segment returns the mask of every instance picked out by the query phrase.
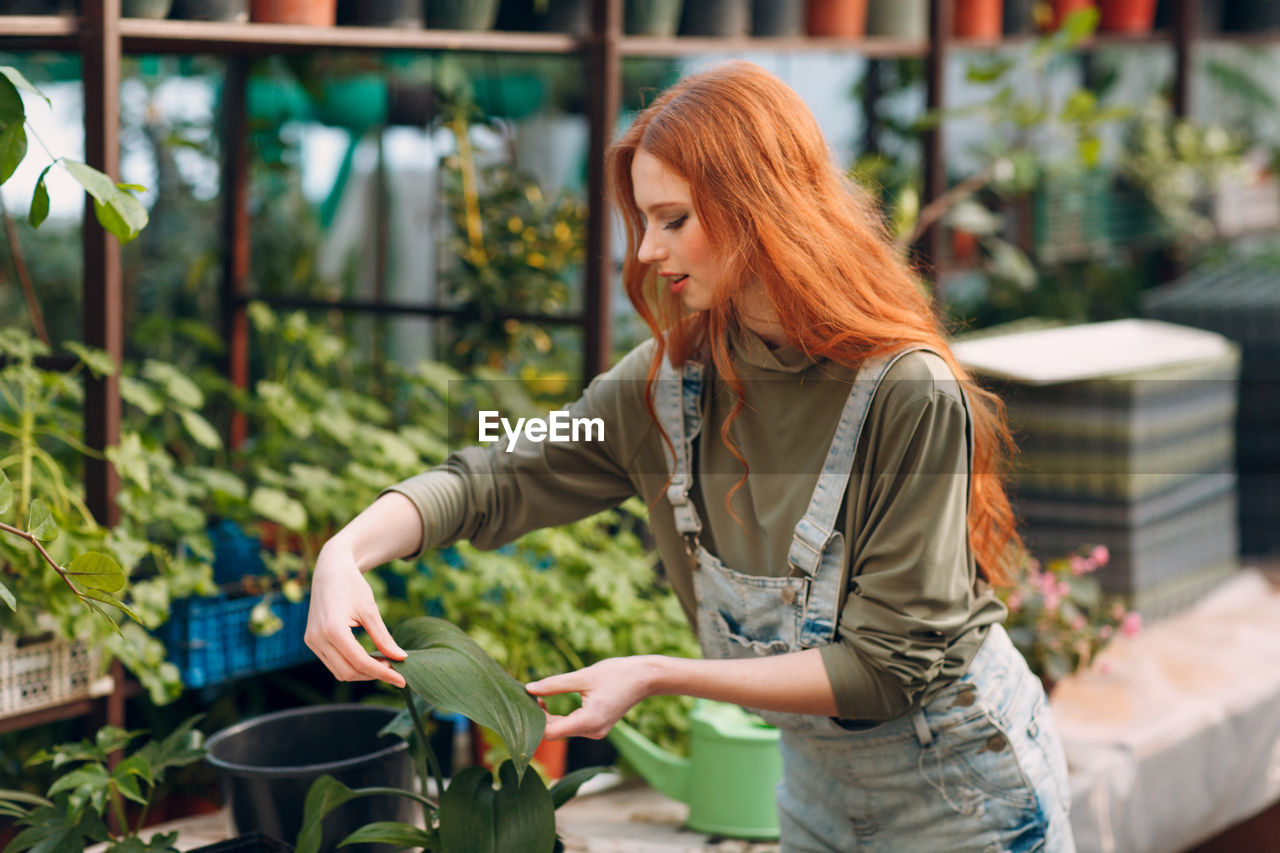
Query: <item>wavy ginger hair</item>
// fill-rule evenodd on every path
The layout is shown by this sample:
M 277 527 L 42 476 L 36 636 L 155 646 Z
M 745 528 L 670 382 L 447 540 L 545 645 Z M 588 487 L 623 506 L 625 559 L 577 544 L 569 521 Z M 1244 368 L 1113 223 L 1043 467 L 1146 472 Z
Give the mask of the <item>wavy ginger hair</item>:
M 835 165 L 815 118 L 801 98 L 778 78 L 750 62 L 731 62 L 683 79 L 655 99 L 609 149 L 608 168 L 616 204 L 625 221 L 627 252 L 623 275 L 627 294 L 658 342 L 648 376 L 650 388 L 668 349 L 674 365 L 709 352 L 717 372 L 736 391 L 737 401 L 722 429 L 722 440 L 745 467 L 746 461 L 729 440 L 728 427 L 744 407 L 742 383 L 732 365 L 726 341 L 740 310 L 734 296 L 749 282 L 760 281 L 791 343 L 813 358 L 821 357 L 849 366 L 909 344 L 924 344 L 940 354 L 960 381 L 969 378 L 952 354 L 931 305 L 895 248 L 869 196 L 850 182 Z M 669 287 L 660 286 L 653 266 L 636 260 L 645 225 L 634 201 L 631 166 L 640 148 L 653 155 L 690 184 L 694 211 L 710 242 L 720 248 L 725 274 L 708 311 L 689 313 Z M 974 427 L 974 474 L 971 479 L 968 519 L 969 542 L 981 574 L 994 584 L 1010 582 L 1021 544 L 1000 473 L 1012 445 L 1000 398 L 975 386 L 968 392 Z

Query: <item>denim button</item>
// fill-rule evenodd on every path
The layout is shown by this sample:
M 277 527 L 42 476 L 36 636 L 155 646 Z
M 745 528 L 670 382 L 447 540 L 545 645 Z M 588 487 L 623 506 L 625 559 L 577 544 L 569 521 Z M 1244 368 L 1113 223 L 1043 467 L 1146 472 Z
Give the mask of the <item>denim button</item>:
M 998 733 L 988 738 L 986 745 L 986 749 L 992 752 L 997 752 L 1001 751 L 1006 747 L 1007 743 L 1006 739 L 1003 734 Z

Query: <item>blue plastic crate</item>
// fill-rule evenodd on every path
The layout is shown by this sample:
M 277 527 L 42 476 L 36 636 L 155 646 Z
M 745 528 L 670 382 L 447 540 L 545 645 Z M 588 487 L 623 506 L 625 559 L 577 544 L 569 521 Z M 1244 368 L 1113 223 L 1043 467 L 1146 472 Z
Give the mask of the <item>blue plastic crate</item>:
M 221 585 L 236 583 L 246 576 L 264 575 L 268 573 L 261 555 L 261 545 L 257 537 L 248 536 L 238 524 L 229 520 L 223 520 L 208 526 L 208 533 L 214 549 L 213 578 L 215 583 Z
M 315 660 L 314 655 L 303 642 L 309 604 L 309 591 L 299 603 L 292 603 L 279 594 L 272 595 L 270 607 L 283 621 L 282 629 L 269 636 L 254 635 L 249 628 L 250 613 L 264 596 L 229 597 L 225 596 L 183 599 L 173 602 L 170 620 L 158 630 L 169 652 L 169 659 L 178 667 L 183 684 L 189 688 L 199 688 Z

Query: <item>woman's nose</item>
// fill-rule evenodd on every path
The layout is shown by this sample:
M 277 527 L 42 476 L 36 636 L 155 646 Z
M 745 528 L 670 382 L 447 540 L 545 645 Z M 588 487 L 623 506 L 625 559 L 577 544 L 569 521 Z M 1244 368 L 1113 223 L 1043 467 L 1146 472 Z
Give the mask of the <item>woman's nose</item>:
M 637 251 L 637 260 L 641 263 L 654 263 L 664 259 L 666 255 L 665 249 L 662 245 L 660 240 L 656 239 L 646 230 Z

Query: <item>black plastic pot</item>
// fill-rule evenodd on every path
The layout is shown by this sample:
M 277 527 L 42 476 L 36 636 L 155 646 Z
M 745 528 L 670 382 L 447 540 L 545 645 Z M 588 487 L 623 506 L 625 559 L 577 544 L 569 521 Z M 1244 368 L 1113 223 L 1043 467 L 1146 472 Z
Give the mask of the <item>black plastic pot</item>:
M 802 35 L 805 30 L 805 22 L 806 4 L 801 0 L 753 0 L 751 14 L 753 35 L 764 37 L 786 37 Z
M 1234 0 L 1224 4 L 1223 29 L 1227 31 L 1242 32 L 1258 32 L 1280 28 L 1280 3 L 1275 0 Z
M 336 11 L 338 25 L 369 26 L 415 29 L 424 27 L 423 0 L 339 0 Z
M 249 18 L 248 0 L 174 0 L 170 17 L 179 19 L 236 22 L 247 22 Z
M 591 30 L 591 4 L 586 0 L 549 0 L 546 14 L 539 28 L 544 31 L 566 33 L 578 36 L 586 36 Z
M 1200 32 L 1205 33 L 1213 33 L 1220 32 L 1223 28 L 1224 7 L 1227 0 L 1200 0 L 1199 20 Z M 1170 29 L 1174 26 L 1175 9 L 1176 4 L 1182 0 L 1160 0 L 1157 5 L 1156 15 L 1154 27 L 1159 30 Z
M 476 31 L 485 31 L 494 27 L 498 9 L 498 0 L 432 0 L 426 11 L 426 26 L 433 29 L 456 29 Z
M 746 36 L 751 30 L 752 0 L 690 0 L 684 4 L 679 35 L 723 37 Z
M 208 761 L 218 774 L 224 800 L 229 804 L 236 833 L 260 833 L 292 843 L 300 830 L 306 793 L 313 781 L 327 774 L 351 788 L 385 786 L 409 789 L 412 771 L 406 742 L 396 737 L 378 737 L 378 731 L 397 714 L 396 709 L 353 704 L 309 706 L 260 716 L 219 731 L 207 741 Z M 361 797 L 344 804 L 324 821 L 322 851 L 333 851 L 342 839 L 363 825 L 378 821 L 413 821 L 412 801 L 402 797 Z M 343 851 L 391 851 L 383 845 L 350 845 Z

